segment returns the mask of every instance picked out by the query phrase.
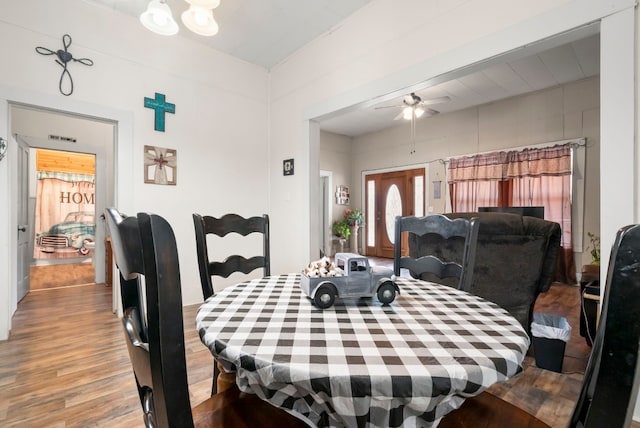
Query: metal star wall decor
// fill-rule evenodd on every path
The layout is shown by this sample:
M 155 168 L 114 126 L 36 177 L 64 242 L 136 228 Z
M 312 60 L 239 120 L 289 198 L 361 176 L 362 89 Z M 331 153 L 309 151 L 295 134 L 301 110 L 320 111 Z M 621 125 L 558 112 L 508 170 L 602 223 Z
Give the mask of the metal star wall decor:
M 91 66 L 94 64 L 92 60 L 87 58 L 74 58 L 68 50 L 72 42 L 71 35 L 65 34 L 62 39 L 64 50 L 60 49 L 56 51 L 43 47 L 39 46 L 35 48 L 36 52 L 43 55 L 56 55 L 57 59 L 54 61 L 57 63 L 63 68 L 59 83 L 59 90 L 63 95 L 68 96 L 72 94 L 73 90 L 73 81 L 70 73 L 68 69 L 68 63 L 72 61 L 74 62 L 78 62 L 84 65 Z M 65 81 L 67 81 L 67 85 L 63 85 Z

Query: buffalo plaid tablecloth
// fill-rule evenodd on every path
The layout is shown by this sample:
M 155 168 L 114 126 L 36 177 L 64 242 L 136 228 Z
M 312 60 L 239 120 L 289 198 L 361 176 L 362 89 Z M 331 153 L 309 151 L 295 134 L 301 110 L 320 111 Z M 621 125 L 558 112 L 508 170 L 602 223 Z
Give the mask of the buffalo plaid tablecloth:
M 241 390 L 253 392 L 276 405 L 302 415 L 319 427 L 425 427 L 436 426 L 442 416 L 461 405 L 465 397 L 476 395 L 494 383 L 506 380 L 519 372 L 529 343 L 529 338 L 518 322 L 497 305 L 459 290 L 427 282 L 403 278 L 396 279 L 401 292 L 390 306 L 383 306 L 374 298 L 340 301 L 330 308 L 318 310 L 300 290 L 300 274 L 289 274 L 258 279 L 231 286 L 208 299 L 198 310 L 196 323 L 201 339 L 227 371 L 236 370 L 236 382 Z

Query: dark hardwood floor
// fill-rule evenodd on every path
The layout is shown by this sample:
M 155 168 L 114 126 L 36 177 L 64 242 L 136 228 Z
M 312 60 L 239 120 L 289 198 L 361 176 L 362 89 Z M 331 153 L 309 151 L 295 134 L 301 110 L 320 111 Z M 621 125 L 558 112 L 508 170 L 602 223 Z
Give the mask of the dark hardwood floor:
M 0 427 L 128 427 L 143 426 L 135 385 L 119 319 L 111 312 L 111 288 L 100 285 L 88 285 L 31 292 L 21 301 L 13 318 L 13 328 L 9 341 L 0 342 Z M 578 393 L 589 348 L 578 333 L 577 320 L 579 304 L 577 287 L 557 284 L 539 298 L 536 310 L 566 315 L 574 328 L 565 355 L 563 375 L 537 368 L 532 356 L 527 356 L 523 373 L 511 380 L 490 388 L 493 392 L 527 410 L 554 427 L 565 427 Z M 209 351 L 202 345 L 194 326 L 197 305 L 185 307 L 184 314 L 188 371 L 192 405 L 203 401 L 210 393 L 212 361 Z

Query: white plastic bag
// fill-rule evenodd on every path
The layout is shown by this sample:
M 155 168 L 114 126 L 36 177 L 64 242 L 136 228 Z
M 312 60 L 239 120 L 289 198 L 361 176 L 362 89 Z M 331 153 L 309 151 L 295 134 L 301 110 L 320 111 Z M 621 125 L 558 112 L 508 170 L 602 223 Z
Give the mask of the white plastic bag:
M 552 339 L 558 339 L 567 342 L 571 335 L 571 327 L 566 318 L 557 315 L 542 313 L 533 313 L 533 321 L 531 325 L 531 332 L 533 336 Z

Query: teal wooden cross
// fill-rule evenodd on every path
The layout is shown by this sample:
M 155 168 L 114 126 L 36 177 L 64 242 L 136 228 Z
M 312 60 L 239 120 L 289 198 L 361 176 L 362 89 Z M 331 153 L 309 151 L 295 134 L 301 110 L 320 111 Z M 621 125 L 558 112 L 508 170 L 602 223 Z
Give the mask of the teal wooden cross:
M 175 114 L 175 104 L 167 103 L 164 94 L 155 93 L 155 100 L 147 97 L 144 98 L 144 108 L 150 108 L 155 110 L 154 124 L 154 128 L 156 131 L 165 132 L 165 113 L 170 113 Z

